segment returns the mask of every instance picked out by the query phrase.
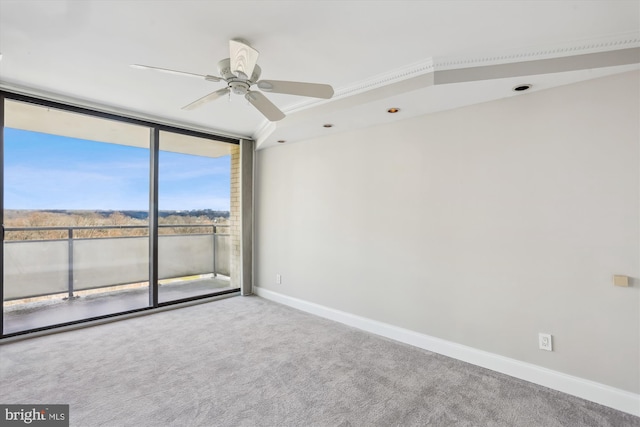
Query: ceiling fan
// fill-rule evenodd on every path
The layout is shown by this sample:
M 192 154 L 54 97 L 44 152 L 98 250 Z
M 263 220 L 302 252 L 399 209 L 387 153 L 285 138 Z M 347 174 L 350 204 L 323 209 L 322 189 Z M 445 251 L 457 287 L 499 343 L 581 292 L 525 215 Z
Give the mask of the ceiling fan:
M 257 64 L 259 52 L 241 40 L 234 39 L 230 41 L 230 57 L 219 61 L 218 70 L 221 77 L 210 75 L 204 75 L 151 66 L 135 64 L 130 65 L 134 68 L 154 70 L 167 73 L 198 78 L 213 82 L 225 81 L 227 86 L 211 93 L 183 107 L 184 110 L 191 110 L 231 93 L 243 96 L 270 121 L 277 121 L 284 118 L 285 114 L 259 91 L 251 90 L 254 85 L 262 91 L 267 92 L 287 94 L 327 99 L 333 97 L 334 91 L 330 85 L 322 84 L 272 80 L 258 80 L 262 70 Z

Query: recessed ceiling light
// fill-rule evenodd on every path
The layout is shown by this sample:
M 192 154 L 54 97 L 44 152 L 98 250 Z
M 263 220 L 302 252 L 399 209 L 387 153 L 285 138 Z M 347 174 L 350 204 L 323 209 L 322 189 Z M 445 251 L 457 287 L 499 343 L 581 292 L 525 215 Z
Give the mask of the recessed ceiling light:
M 279 140 L 276 142 L 280 143 L 284 143 L 287 141 L 283 140 Z
M 388 113 L 393 113 L 391 114 L 397 113 L 401 110 L 398 108 L 392 107 L 387 110 Z
M 521 85 L 516 86 L 511 90 L 519 92 L 521 91 L 525 91 L 531 88 L 533 86 L 529 84 L 523 84 Z
M 333 124 L 324 124 L 323 127 L 328 128 L 330 128 L 334 126 Z

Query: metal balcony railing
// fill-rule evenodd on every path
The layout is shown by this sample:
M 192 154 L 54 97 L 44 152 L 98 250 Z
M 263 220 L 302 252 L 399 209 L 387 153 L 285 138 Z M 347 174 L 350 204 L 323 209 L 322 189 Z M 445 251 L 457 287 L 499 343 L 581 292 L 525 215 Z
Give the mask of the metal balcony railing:
M 78 237 L 83 231 L 92 230 L 131 229 L 147 229 L 146 225 L 109 226 L 5 227 L 5 238 L 12 232 L 34 232 L 57 231 L 66 234 L 66 238 L 29 240 L 4 240 L 4 300 L 10 300 L 64 293 L 73 298 L 75 291 L 101 288 L 149 281 L 149 254 L 148 235 L 113 237 Z M 159 259 L 158 272 L 159 279 L 165 279 L 203 274 L 230 276 L 230 235 L 219 231 L 229 229 L 230 225 L 206 224 L 161 224 L 160 229 L 172 228 L 176 229 L 197 228 L 203 232 L 187 234 L 160 234 L 158 238 Z

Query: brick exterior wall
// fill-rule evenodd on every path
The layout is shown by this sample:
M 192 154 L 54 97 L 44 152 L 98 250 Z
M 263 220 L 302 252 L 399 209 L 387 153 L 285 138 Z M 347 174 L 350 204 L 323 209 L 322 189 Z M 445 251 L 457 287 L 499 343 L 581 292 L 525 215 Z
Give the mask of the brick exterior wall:
M 232 145 L 231 152 L 231 164 L 230 215 L 230 237 L 231 241 L 230 266 L 230 274 L 231 286 L 236 287 L 240 287 L 241 267 L 240 263 L 241 257 L 241 228 L 240 175 L 240 145 Z

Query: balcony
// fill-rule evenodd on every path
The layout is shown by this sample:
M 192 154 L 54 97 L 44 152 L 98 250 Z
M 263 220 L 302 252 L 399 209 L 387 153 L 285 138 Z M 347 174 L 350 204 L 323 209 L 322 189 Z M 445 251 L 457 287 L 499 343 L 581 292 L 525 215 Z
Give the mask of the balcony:
M 4 230 L 8 237 L 13 232 L 29 232 L 31 240 L 4 240 L 4 334 L 8 334 L 141 309 L 149 307 L 149 237 L 145 235 L 114 237 L 94 237 L 118 229 L 123 234 L 146 233 L 146 226 L 122 226 L 56 227 L 9 227 Z M 159 304 L 234 290 L 230 280 L 230 236 L 227 232 L 229 225 L 172 225 L 159 225 L 158 252 Z M 38 239 L 38 232 L 50 234 L 54 232 L 60 234 L 60 238 Z

